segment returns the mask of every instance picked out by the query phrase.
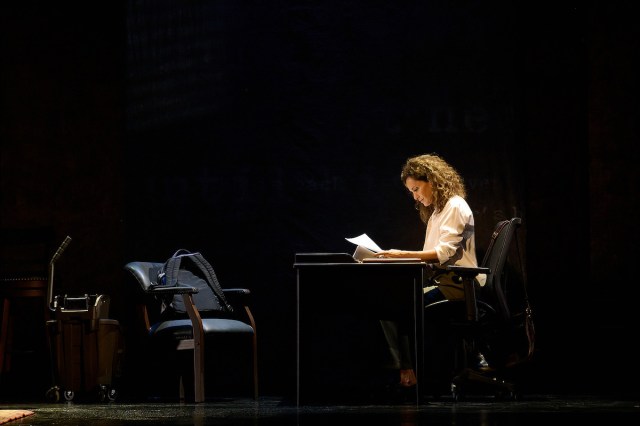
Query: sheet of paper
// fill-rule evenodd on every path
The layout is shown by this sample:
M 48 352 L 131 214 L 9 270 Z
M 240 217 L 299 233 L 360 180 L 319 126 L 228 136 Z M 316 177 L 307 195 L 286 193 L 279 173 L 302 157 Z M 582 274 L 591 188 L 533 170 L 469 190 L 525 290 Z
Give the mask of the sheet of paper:
M 366 233 L 359 236 L 351 238 L 346 238 L 346 240 L 356 245 L 364 247 L 375 252 L 383 251 Z
M 352 257 L 361 262 L 365 259 L 370 258 L 375 258 L 376 254 L 377 253 L 364 247 L 360 245 L 358 245 Z

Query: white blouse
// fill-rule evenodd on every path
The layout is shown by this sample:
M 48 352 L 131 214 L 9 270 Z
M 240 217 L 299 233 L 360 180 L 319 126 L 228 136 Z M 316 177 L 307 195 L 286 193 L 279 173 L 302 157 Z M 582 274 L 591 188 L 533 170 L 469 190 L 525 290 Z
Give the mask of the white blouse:
M 472 267 L 478 267 L 476 255 L 474 221 L 472 210 L 464 199 L 459 196 L 452 196 L 441 211 L 434 212 L 428 221 L 423 250 L 435 249 L 439 262 L 442 266 L 453 265 Z M 484 285 L 486 276 L 482 274 L 477 277 L 480 284 Z

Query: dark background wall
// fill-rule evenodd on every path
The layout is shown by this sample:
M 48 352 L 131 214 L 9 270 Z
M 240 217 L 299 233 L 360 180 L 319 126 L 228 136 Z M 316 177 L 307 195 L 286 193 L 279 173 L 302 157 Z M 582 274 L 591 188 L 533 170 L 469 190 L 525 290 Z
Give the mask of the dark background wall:
M 53 249 L 68 234 L 74 239 L 56 268 L 56 293 L 108 293 L 112 298 L 112 316 L 123 319 L 127 304 L 122 266 L 130 260 L 164 260 L 180 247 L 201 252 L 211 261 L 224 287 L 247 286 L 254 292 L 254 312 L 260 328 L 262 391 L 270 395 L 294 391 L 295 341 L 295 295 L 293 262 L 295 252 L 351 252 L 354 247 L 343 239 L 366 232 L 383 247 L 420 248 L 424 231 L 398 177 L 401 164 L 411 155 L 437 151 L 464 175 L 476 221 L 479 258 L 496 220 L 520 215 L 528 284 L 538 332 L 537 352 L 529 381 L 543 391 L 628 391 L 637 375 L 631 337 L 637 333 L 636 299 L 639 294 L 632 269 L 637 223 L 633 210 L 637 185 L 637 29 L 629 19 L 630 2 L 562 2 L 551 5 L 473 2 L 336 2 L 162 1 L 52 3 L 26 1 L 2 7 L 0 224 L 3 230 L 45 229 Z

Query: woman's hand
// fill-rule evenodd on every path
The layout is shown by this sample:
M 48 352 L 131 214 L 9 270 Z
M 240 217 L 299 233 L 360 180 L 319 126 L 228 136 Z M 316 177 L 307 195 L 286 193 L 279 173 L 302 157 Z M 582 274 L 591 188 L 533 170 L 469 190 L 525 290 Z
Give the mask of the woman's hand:
M 412 256 L 408 256 L 408 252 L 406 251 L 395 249 L 389 249 L 391 250 L 386 250 L 378 252 L 375 257 L 380 258 L 397 258 L 410 257 Z

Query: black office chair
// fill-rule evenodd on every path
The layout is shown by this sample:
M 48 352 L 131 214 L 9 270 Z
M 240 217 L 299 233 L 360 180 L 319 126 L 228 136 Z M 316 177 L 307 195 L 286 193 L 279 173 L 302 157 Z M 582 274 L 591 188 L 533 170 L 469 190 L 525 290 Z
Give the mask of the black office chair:
M 172 371 L 175 366 L 171 364 L 166 350 L 175 351 L 173 355 L 185 349 L 193 351 L 193 375 L 183 375 L 179 365 L 177 370 L 179 378 L 180 400 L 186 399 L 184 383 L 193 378 L 194 386 L 194 399 L 197 403 L 205 401 L 205 360 L 211 359 L 236 361 L 243 358 L 236 346 L 242 343 L 229 337 L 238 337 L 243 341 L 250 340 L 252 380 L 252 397 L 258 399 L 258 373 L 256 324 L 248 304 L 250 290 L 239 288 L 223 288 L 223 292 L 229 303 L 234 309 L 234 314 L 221 317 L 209 317 L 207 311 L 199 310 L 191 296 L 199 291 L 195 288 L 158 286 L 154 285 L 159 271 L 164 263 L 135 261 L 125 264 L 125 270 L 129 271 L 138 283 L 142 293 L 137 304 L 137 321 L 143 325 L 142 342 L 135 335 L 131 341 L 133 345 L 138 346 L 142 343 L 145 347 L 144 356 L 147 360 L 139 358 L 136 368 L 145 363 L 167 371 L 155 371 L 154 375 L 162 375 Z M 188 314 L 182 317 L 163 318 L 161 314 L 161 301 L 166 295 L 181 294 Z M 211 369 L 219 372 L 222 366 L 208 364 Z M 217 355 L 225 352 L 227 356 L 220 359 Z M 229 342 L 234 343 L 233 347 L 227 346 Z M 176 357 L 176 362 L 180 363 L 180 358 Z M 243 376 L 239 371 L 236 377 Z M 223 369 L 228 369 L 226 364 Z M 205 342 L 207 349 L 205 353 Z
M 497 397 L 518 398 L 519 391 L 510 379 L 509 373 L 514 367 L 528 362 L 532 358 L 535 336 L 526 287 L 522 261 L 519 256 L 522 281 L 507 279 L 507 261 L 513 241 L 517 241 L 516 230 L 521 224 L 521 219 L 516 217 L 509 220 L 500 221 L 496 226 L 480 267 L 476 268 L 449 266 L 449 270 L 454 271 L 464 285 L 466 299 L 457 301 L 439 301 L 425 307 L 426 340 L 432 357 L 428 362 L 434 376 L 431 381 L 433 396 L 439 396 L 442 391 L 443 380 L 449 384 L 452 395 L 456 401 L 466 395 L 490 393 Z M 479 274 L 487 274 L 486 283 L 481 288 L 474 279 Z M 483 368 L 477 365 L 480 352 L 489 364 Z M 438 372 L 439 366 L 443 371 Z

